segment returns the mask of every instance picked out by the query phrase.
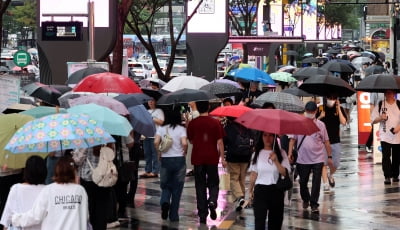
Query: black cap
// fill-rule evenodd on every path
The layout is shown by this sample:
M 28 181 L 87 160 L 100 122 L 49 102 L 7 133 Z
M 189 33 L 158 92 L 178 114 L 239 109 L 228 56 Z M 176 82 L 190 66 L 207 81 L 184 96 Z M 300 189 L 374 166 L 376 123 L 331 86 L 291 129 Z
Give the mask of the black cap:
M 310 101 L 306 103 L 305 108 L 306 111 L 316 111 L 317 109 L 317 105 L 314 101 Z

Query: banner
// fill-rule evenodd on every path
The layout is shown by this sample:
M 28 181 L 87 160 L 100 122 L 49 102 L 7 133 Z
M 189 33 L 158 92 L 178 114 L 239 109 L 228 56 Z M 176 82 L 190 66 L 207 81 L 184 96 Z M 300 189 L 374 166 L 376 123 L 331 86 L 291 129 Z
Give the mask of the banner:
M 370 110 L 370 94 L 371 93 L 358 91 L 357 94 L 357 101 L 358 123 L 358 145 L 363 147 L 366 143 L 368 139 L 369 135 L 371 131 Z

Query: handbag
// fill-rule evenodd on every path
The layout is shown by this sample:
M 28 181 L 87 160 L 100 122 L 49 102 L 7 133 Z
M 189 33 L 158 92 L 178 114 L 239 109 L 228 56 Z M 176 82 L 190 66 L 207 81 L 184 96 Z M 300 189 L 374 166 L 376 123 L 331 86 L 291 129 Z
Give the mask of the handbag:
M 293 187 L 293 183 L 290 177 L 287 169 L 285 167 L 286 172 L 286 176 L 279 175 L 278 179 L 276 183 L 276 187 L 280 190 L 282 191 L 286 191 L 292 188 Z
M 166 129 L 166 133 L 162 138 L 160 144 L 158 148 L 159 151 L 163 153 L 168 151 L 171 148 L 173 141 L 172 137 L 169 135 L 168 130 L 168 126 Z

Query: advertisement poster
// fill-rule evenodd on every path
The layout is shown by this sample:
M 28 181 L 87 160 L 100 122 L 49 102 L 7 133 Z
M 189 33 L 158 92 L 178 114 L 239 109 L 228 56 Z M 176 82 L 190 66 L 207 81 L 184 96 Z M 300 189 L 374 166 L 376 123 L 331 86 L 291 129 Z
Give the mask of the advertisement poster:
M 19 103 L 20 89 L 20 81 L 18 77 L 8 76 L 0 76 L 0 112 L 4 111 L 8 106 Z
M 357 98 L 358 126 L 358 146 L 365 145 L 369 136 L 371 130 L 370 111 L 370 93 L 368 92 L 364 92 L 358 91 L 357 94 Z

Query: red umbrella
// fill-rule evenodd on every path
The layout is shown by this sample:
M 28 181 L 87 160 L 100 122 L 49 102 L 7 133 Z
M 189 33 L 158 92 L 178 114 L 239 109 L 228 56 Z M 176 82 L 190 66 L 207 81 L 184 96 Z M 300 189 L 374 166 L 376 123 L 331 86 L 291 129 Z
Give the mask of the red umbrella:
M 105 93 L 121 93 L 125 94 L 132 93 L 142 93 L 142 91 L 138 85 L 132 80 L 129 77 L 109 72 L 105 72 L 103 73 L 93 74 L 86 77 L 79 82 L 73 89 L 74 92 L 82 92 Z
M 220 116 L 225 117 L 223 116 L 235 117 L 239 117 L 243 114 L 253 109 L 246 106 L 240 105 L 234 105 L 230 106 L 225 106 L 219 107 L 213 110 L 210 114 L 210 115 L 215 116 Z
M 254 109 L 256 110 L 249 111 L 238 117 L 235 121 L 250 129 L 254 129 L 256 130 L 263 131 L 280 135 L 285 134 L 290 134 L 309 135 L 320 130 L 313 121 L 313 120 L 299 114 L 286 111 L 278 109 Z

